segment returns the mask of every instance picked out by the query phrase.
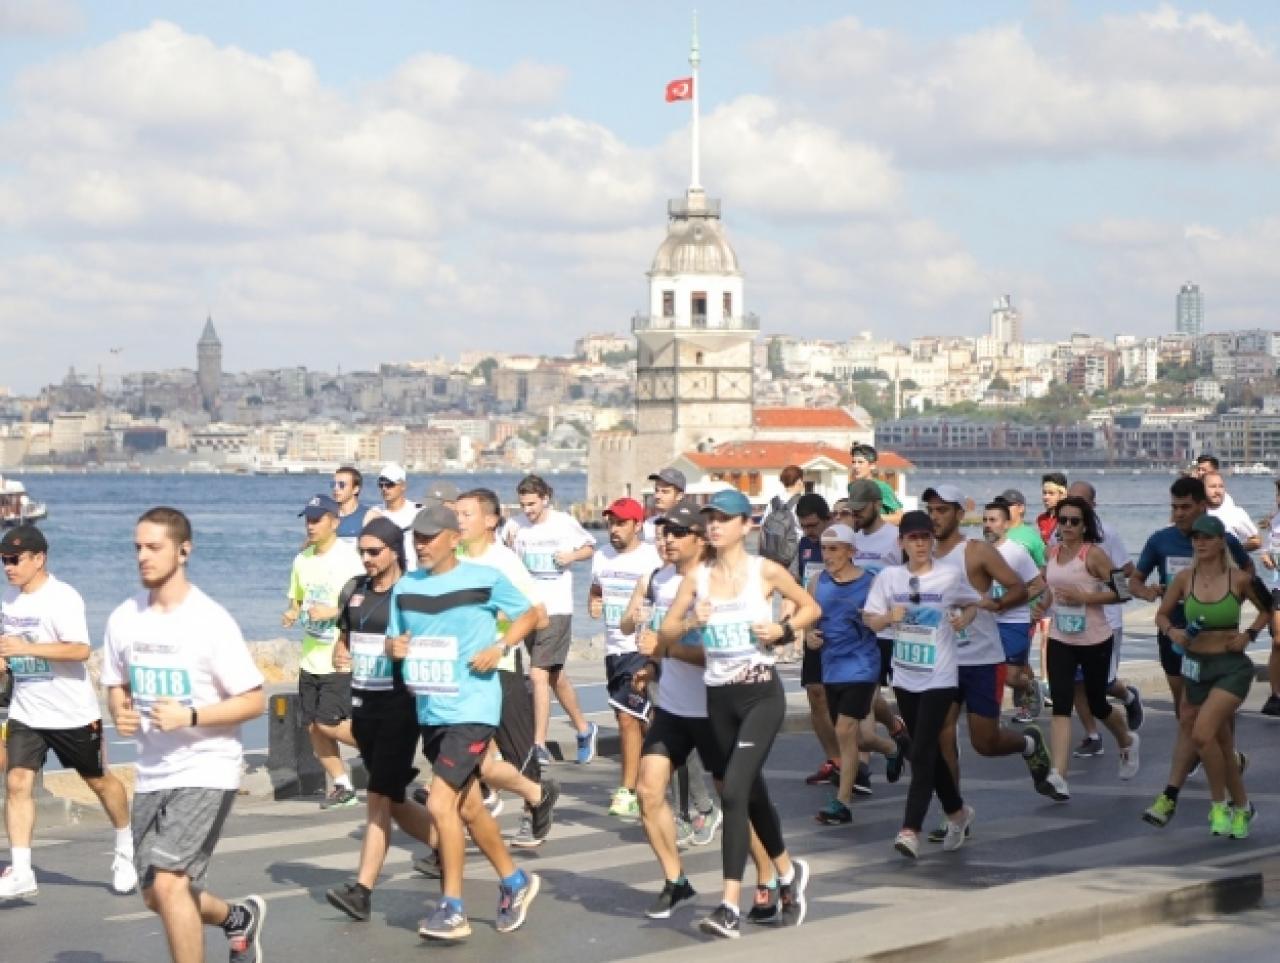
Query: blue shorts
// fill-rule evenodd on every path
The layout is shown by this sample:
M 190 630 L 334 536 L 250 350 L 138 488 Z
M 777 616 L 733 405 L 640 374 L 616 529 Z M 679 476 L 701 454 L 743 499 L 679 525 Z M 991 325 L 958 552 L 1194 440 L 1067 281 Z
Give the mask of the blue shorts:
M 1006 663 L 1014 665 L 1027 665 L 1029 658 L 1031 639 L 1031 624 L 1027 623 L 998 623 L 999 634 L 1004 651 Z
M 1007 667 L 1007 663 L 997 663 L 984 665 L 958 666 L 958 687 L 955 701 L 964 705 L 968 713 L 982 717 L 999 719 L 1000 715 Z

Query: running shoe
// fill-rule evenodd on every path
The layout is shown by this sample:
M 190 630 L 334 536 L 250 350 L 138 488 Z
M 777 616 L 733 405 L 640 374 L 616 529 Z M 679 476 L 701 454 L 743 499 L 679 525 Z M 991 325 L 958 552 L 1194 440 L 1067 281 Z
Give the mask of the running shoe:
M 471 935 L 471 928 L 465 913 L 460 906 L 456 908 L 442 898 L 429 917 L 420 922 L 418 932 L 420 937 L 424 939 L 449 941 L 462 939 Z
M 692 817 L 693 835 L 690 843 L 695 846 L 707 846 L 714 840 L 716 832 L 721 826 L 723 819 L 721 807 L 713 803 L 712 809 L 705 813 L 695 812 Z
M 442 868 L 438 851 L 432 848 L 425 856 L 414 859 L 412 868 L 426 877 L 438 879 L 442 878 Z
M 583 733 L 579 733 L 576 738 L 577 748 L 576 762 L 580 765 L 585 765 L 591 762 L 596 756 L 599 728 L 595 722 L 588 722 L 587 731 Z
M 1045 706 L 1051 704 L 1047 698 L 1047 687 L 1042 689 L 1041 685 L 1033 680 L 1031 686 L 1026 690 L 1027 694 L 1023 708 L 1032 720 L 1037 719 L 1041 714 Z
M 1044 784 L 1047 790 L 1040 790 L 1043 794 L 1058 802 L 1064 802 L 1070 800 L 1070 793 L 1068 783 L 1062 775 L 1055 771 L 1051 771 L 1046 778 Z
M 809 875 L 809 868 L 805 860 L 793 857 L 792 862 L 793 877 L 790 884 L 779 882 L 779 896 L 781 907 L 781 925 L 796 927 L 804 922 L 807 906 L 805 896 Z
M 1171 798 L 1165 793 L 1161 792 L 1150 807 L 1142 815 L 1142 819 L 1151 825 L 1162 828 L 1170 822 L 1176 813 L 1177 805 L 1176 800 Z
M 904 770 L 911 751 L 911 741 L 904 728 L 896 732 L 892 737 L 898 749 L 894 755 L 886 757 L 885 775 L 887 783 L 894 784 L 899 780 Z
M 1033 725 L 1024 730 L 1024 735 L 1031 738 L 1035 744 L 1031 755 L 1024 758 L 1037 792 L 1047 794 L 1044 787 L 1052 766 L 1051 760 L 1045 744 L 1043 734 L 1037 726 Z
M 1251 824 L 1256 816 L 1256 808 L 1251 801 L 1247 808 L 1237 807 L 1233 808 L 1230 836 L 1234 839 L 1248 839 Z
M 1104 755 L 1104 749 L 1100 735 L 1096 737 L 1085 736 L 1072 753 L 1075 758 L 1086 758 Z
M 1131 746 L 1119 750 L 1119 764 L 1118 777 L 1122 780 L 1131 780 L 1138 774 L 1140 767 L 1140 736 L 1135 732 L 1130 732 Z
M 504 804 L 500 794 L 486 786 L 483 786 L 484 793 L 483 800 L 484 807 L 489 811 L 490 815 L 496 819 L 504 811 Z
M 132 858 L 120 852 L 114 852 L 111 869 L 112 877 L 111 890 L 118 895 L 126 895 L 137 889 L 138 877 Z
M 348 882 L 337 888 L 332 888 L 326 891 L 326 899 L 330 905 L 343 911 L 354 920 L 363 922 L 370 920 L 371 910 L 371 898 L 368 890 L 363 890 L 354 882 Z
M 320 801 L 320 810 L 326 810 L 351 807 L 358 804 L 358 796 L 353 788 L 340 786 L 335 784 L 324 798 Z
M 38 888 L 34 872 L 30 870 L 22 873 L 15 872 L 14 867 L 8 866 L 0 876 L 0 900 L 18 899 L 37 895 Z
M 1126 687 L 1127 692 L 1132 696 L 1132 701 L 1126 703 L 1125 708 L 1127 724 L 1130 731 L 1135 732 L 1141 728 L 1145 717 L 1145 713 L 1140 692 L 1137 687 L 1131 685 Z
M 831 760 L 825 760 L 816 771 L 805 779 L 805 783 L 809 785 L 821 785 L 830 783 L 834 781 L 838 782 L 840 770 L 840 766 Z
M 679 849 L 685 849 L 691 845 L 694 830 L 691 821 L 683 815 L 676 814 L 674 818 L 676 844 Z
M 263 898 L 257 895 L 249 895 L 232 907 L 241 911 L 242 925 L 227 931 L 229 954 L 229 963 L 259 963 L 262 959 L 260 943 L 261 932 L 267 913 L 267 906 Z
M 533 849 L 541 845 L 542 840 L 536 839 L 533 833 L 532 822 L 532 816 L 527 806 L 522 814 L 520 824 L 516 834 L 509 840 L 511 847 L 522 849 Z
M 873 791 L 871 785 L 871 780 L 869 767 L 865 763 L 860 763 L 858 767 L 853 786 L 854 795 L 869 796 L 873 795 Z M 838 785 L 838 777 L 836 782 Z
M 818 812 L 815 817 L 816 821 L 824 825 L 835 825 L 848 824 L 853 821 L 853 815 L 850 809 L 836 798 L 832 798 L 825 807 Z
M 546 766 L 550 766 L 555 762 L 548 749 L 543 745 L 535 745 L 533 751 L 535 757 L 540 767 Z
M 628 821 L 638 819 L 640 815 L 638 801 L 635 792 L 620 786 L 613 794 L 608 814 Z
M 533 837 L 540 845 L 547 837 L 552 827 L 554 816 L 554 809 L 558 802 L 560 794 L 560 788 L 557 782 L 545 777 L 542 783 L 542 798 L 536 806 L 529 808 L 527 812 L 531 820 L 531 828 Z
M 516 930 L 524 923 L 529 907 L 538 894 L 540 887 L 540 877 L 535 873 L 528 873 L 520 869 L 518 873 L 522 878 L 522 882 L 516 886 L 509 888 L 504 884 L 500 884 L 496 928 L 500 932 L 504 933 Z
M 740 916 L 737 910 L 721 903 L 707 917 L 700 921 L 699 928 L 702 932 L 724 938 L 735 939 L 740 938 Z
M 1213 836 L 1225 837 L 1230 835 L 1233 827 L 1233 816 L 1232 809 L 1226 802 L 1213 802 L 1210 807 L 1209 816 L 1210 831 Z
M 665 881 L 662 891 L 646 911 L 646 916 L 652 919 L 667 919 L 672 915 L 672 911 L 680 904 L 693 899 L 697 893 L 685 878 L 679 882 Z
M 1260 710 L 1261 714 L 1269 716 L 1280 716 L 1280 695 L 1272 693 L 1266 700 Z
M 1027 708 L 1021 708 L 1016 711 L 1011 718 L 1012 723 L 1019 725 L 1028 725 L 1036 721 L 1036 716 L 1032 714 Z
M 959 822 L 947 820 L 946 836 L 942 844 L 943 850 L 947 852 L 958 850 L 964 843 L 970 834 L 970 828 L 976 815 L 973 806 L 964 805 Z
M 780 919 L 780 904 L 778 887 L 775 880 L 774 886 L 756 885 L 753 904 L 747 915 L 748 921 L 759 924 L 774 924 Z
M 919 843 L 918 834 L 911 830 L 903 829 L 896 836 L 894 842 L 894 848 L 902 855 L 912 859 L 918 859 Z

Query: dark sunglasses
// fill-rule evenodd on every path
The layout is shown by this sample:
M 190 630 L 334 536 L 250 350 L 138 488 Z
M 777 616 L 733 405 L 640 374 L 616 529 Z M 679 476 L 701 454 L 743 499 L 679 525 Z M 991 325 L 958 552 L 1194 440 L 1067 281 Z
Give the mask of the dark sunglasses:
M 921 604 L 920 581 L 919 577 L 915 576 L 910 576 L 908 584 L 911 591 L 908 597 L 910 604 L 915 605 Z
M 386 546 L 380 547 L 368 548 L 360 547 L 359 552 L 362 557 L 376 557 L 386 550 Z
M 400 484 L 399 482 L 395 482 L 385 479 L 379 479 L 377 482 L 377 486 L 381 489 L 393 488 Z
M 10 554 L 0 555 L 0 562 L 5 566 L 15 566 L 19 564 L 22 558 L 22 553 L 17 554 Z
M 1082 516 L 1064 516 L 1058 515 L 1057 520 L 1060 525 L 1067 525 L 1072 526 L 1085 524 Z

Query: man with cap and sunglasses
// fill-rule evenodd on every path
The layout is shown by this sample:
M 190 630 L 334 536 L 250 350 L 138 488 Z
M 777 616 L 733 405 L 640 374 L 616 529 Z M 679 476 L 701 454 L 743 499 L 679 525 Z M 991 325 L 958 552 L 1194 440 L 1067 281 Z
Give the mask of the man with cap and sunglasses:
M 650 710 L 647 694 L 636 691 L 632 684 L 633 676 L 645 666 L 647 659 L 638 652 L 635 630 L 623 632 L 622 621 L 637 582 L 663 564 L 653 545 L 642 541 L 640 535 L 645 516 L 643 507 L 634 499 L 618 498 L 603 511 L 609 534 L 609 543 L 597 550 L 593 559 L 588 611 L 593 618 L 602 618 L 605 625 L 606 650 L 605 669 L 609 701 L 618 723 L 621 755 L 621 784 L 612 796 L 609 814 L 628 820 L 638 819 L 640 814 L 636 791 L 642 744 Z
M 402 659 L 405 686 L 415 695 L 425 754 L 435 773 L 426 805 L 438 831 L 442 894 L 418 929 L 425 939 L 458 940 L 471 934 L 462 899 L 466 831 L 494 868 L 500 880 L 496 927 L 507 933 L 521 926 L 541 884 L 538 876 L 515 867 L 494 818 L 485 807 L 477 781 L 501 716 L 502 690 L 496 669 L 509 643 L 527 636 L 539 617 L 525 596 L 496 568 L 464 562 L 457 557 L 462 532 L 455 511 L 433 504 L 420 512 L 411 525 L 420 568 L 398 580 L 391 593 L 386 652 L 394 659 Z M 497 631 L 499 612 L 510 618 L 510 625 L 499 639 Z
M 860 480 L 868 480 L 877 486 L 880 493 L 881 512 L 891 524 L 897 525 L 903 515 L 903 506 L 891 487 L 882 480 L 874 478 L 875 466 L 878 459 L 878 453 L 874 446 L 867 444 L 854 444 L 851 449 L 851 461 L 848 479 L 851 486 Z
M 14 686 L 7 729 L 8 763 L 6 785 L 5 824 L 9 840 L 11 864 L 0 876 L 0 901 L 37 895 L 37 884 L 30 853 L 36 814 L 32 790 L 51 748 L 63 766 L 76 771 L 98 798 L 116 832 L 112 868 L 112 890 L 123 895 L 137 887 L 128 799 L 122 783 L 105 766 L 102 722 L 98 699 L 86 668 L 90 647 L 84 602 L 76 590 L 47 571 L 48 544 L 43 533 L 31 524 L 8 529 L 0 540 L 0 556 L 8 585 L 0 596 L 0 670 L 13 674 Z
M 648 476 L 648 480 L 654 481 L 654 509 L 650 516 L 645 519 L 642 536 L 644 541 L 659 548 L 660 535 L 657 526 L 665 516 L 683 497 L 687 487 L 686 476 L 680 471 L 672 467 L 668 467 Z
M 305 518 L 307 545 L 293 560 L 288 593 L 289 607 L 282 616 L 282 625 L 287 629 L 300 622 L 303 634 L 299 670 L 300 717 L 307 727 L 314 753 L 334 785 L 321 803 L 321 808 L 353 806 L 358 799 L 339 753 L 338 742 L 355 747 L 351 731 L 351 675 L 334 667 L 334 646 L 338 638 L 339 598 L 345 584 L 364 570 L 355 547 L 338 540 L 339 504 L 327 495 L 319 494 L 310 499 L 298 515 Z
M 393 462 L 384 465 L 376 482 L 385 505 L 370 510 L 369 518 L 380 516 L 386 517 L 399 526 L 403 534 L 403 552 L 406 564 L 406 571 L 413 571 L 417 565 L 412 536 L 412 523 L 423 506 L 407 498 L 407 473 L 401 465 Z

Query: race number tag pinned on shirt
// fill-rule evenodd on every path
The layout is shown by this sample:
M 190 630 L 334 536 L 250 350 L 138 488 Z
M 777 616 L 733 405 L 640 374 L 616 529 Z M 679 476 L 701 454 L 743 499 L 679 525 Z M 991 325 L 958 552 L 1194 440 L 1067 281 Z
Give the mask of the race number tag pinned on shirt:
M 408 656 L 403 663 L 403 672 L 406 688 L 416 695 L 443 698 L 457 697 L 459 693 L 459 681 L 457 677 L 458 641 L 456 637 L 440 637 L 418 636 L 410 639 Z
M 1178 573 L 1188 568 L 1192 565 L 1193 559 L 1188 557 L 1174 556 L 1167 557 L 1165 563 L 1167 577 L 1167 584 L 1172 582 Z
M 1074 605 L 1057 602 L 1054 606 L 1054 619 L 1055 625 L 1059 631 L 1065 634 L 1078 634 L 1084 631 L 1086 626 L 1086 610 L 1084 605 Z
M 367 691 L 390 691 L 393 687 L 393 676 L 392 661 L 385 653 L 385 636 L 381 634 L 352 632 L 349 637 L 352 657 L 352 686 Z
M 930 668 L 936 664 L 938 627 L 920 624 L 910 624 L 903 622 L 896 625 L 893 652 L 893 661 L 909 667 Z
M 186 667 L 150 662 L 131 662 L 128 668 L 130 684 L 130 693 L 134 708 L 141 714 L 142 731 L 150 731 L 152 724 L 150 713 L 158 701 L 167 699 L 176 700 L 188 708 L 194 705 L 190 673 Z
M 540 578 L 550 578 L 558 576 L 561 570 L 555 561 L 553 551 L 527 551 L 522 556 L 522 561 L 532 576 Z
M 1190 656 L 1184 655 L 1182 660 L 1181 675 L 1186 681 L 1196 682 L 1200 682 L 1201 667 L 1200 662 L 1196 659 Z
M 54 678 L 49 661 L 43 658 L 34 656 L 17 656 L 7 658 L 8 668 L 15 678 L 21 681 L 34 681 Z
M 703 627 L 703 643 L 707 659 L 719 661 L 735 661 L 751 655 L 756 650 L 750 623 L 737 621 L 719 623 L 713 622 Z
M 807 562 L 804 566 L 802 576 L 802 584 L 807 587 L 825 568 L 824 562 Z
M 327 596 L 326 590 L 317 586 L 308 590 L 307 595 L 303 602 L 300 617 L 301 625 L 305 633 L 318 642 L 329 644 L 336 642 L 338 631 L 336 618 L 326 619 L 314 619 L 308 613 L 313 605 L 329 606 L 333 603 Z

